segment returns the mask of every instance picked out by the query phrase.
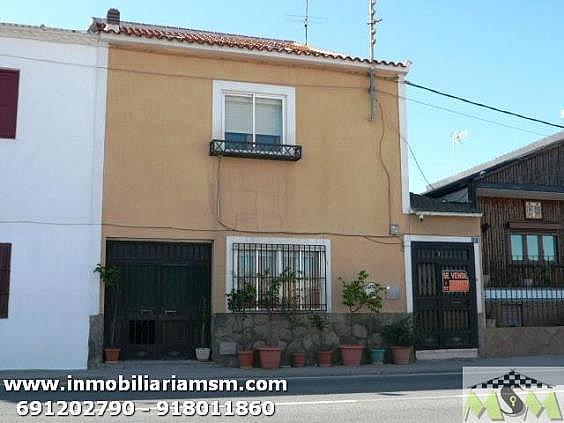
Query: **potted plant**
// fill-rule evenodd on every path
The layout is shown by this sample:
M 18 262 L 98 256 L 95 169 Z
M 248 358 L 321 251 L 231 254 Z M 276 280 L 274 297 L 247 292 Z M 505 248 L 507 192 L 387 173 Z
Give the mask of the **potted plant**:
M 372 365 L 373 364 L 379 365 L 384 363 L 385 354 L 386 350 L 385 348 L 380 348 L 372 347 L 374 348 L 370 348 L 370 353 Z
M 291 354 L 291 363 L 292 367 L 304 367 L 306 362 L 306 353 L 303 351 L 297 351 Z
M 365 307 L 372 313 L 376 313 L 380 311 L 382 307 L 382 293 L 384 289 L 377 283 L 368 281 L 369 274 L 362 269 L 358 274 L 356 278 L 349 282 L 340 277 L 339 278 L 343 285 L 343 305 L 347 306 L 349 310 L 349 316 L 352 333 L 353 320 L 352 315 Z M 348 366 L 359 366 L 362 360 L 362 353 L 366 346 L 358 344 L 342 344 L 340 347 L 343 365 Z
M 413 354 L 413 346 L 415 345 L 417 337 L 410 318 L 406 318 L 392 323 L 384 327 L 382 333 L 384 340 L 390 347 L 392 354 L 392 360 L 394 364 L 409 364 L 410 361 Z
M 277 341 L 272 332 L 272 320 L 274 311 L 279 310 L 281 305 L 280 290 L 281 286 L 294 286 L 293 282 L 296 278 L 296 273 L 290 269 L 286 267 L 279 276 L 270 279 L 267 272 L 258 276 L 262 282 L 266 283 L 266 287 L 262 292 L 262 297 L 260 303 L 261 307 L 267 312 L 268 316 L 269 334 L 266 346 L 257 348 L 259 354 L 259 358 L 262 368 L 267 369 L 272 369 L 280 367 L 282 348 L 278 346 Z
M 200 340 L 199 347 L 195 349 L 196 357 L 198 361 L 205 362 L 209 361 L 211 350 L 209 347 L 206 347 L 207 341 L 206 331 L 207 327 L 210 317 L 210 313 L 209 306 L 206 299 L 203 297 L 199 308 L 200 330 Z
M 319 367 L 330 367 L 332 364 L 332 358 L 333 352 L 330 347 L 327 346 L 324 341 L 324 334 L 325 330 L 328 326 L 328 321 L 326 317 L 320 314 L 316 313 L 309 316 L 310 324 L 318 331 L 319 337 L 319 349 L 317 354 Z
M 249 283 L 245 283 L 242 289 L 237 290 L 233 289 L 229 294 L 226 294 L 227 300 L 228 311 L 241 313 L 249 310 L 254 306 L 256 298 L 256 289 L 254 285 Z M 243 331 L 242 343 L 243 345 L 238 348 L 238 358 L 240 368 L 249 369 L 253 367 L 253 356 L 254 352 L 252 348 L 252 339 L 248 328 L 244 328 Z
M 120 272 L 118 266 L 104 266 L 98 263 L 93 273 L 98 273 L 100 278 L 106 289 L 113 290 L 114 294 L 113 299 L 113 310 L 110 325 L 110 330 L 109 345 L 104 350 L 105 359 L 106 363 L 116 363 L 119 361 L 120 349 L 116 343 L 116 335 L 118 311 L 118 307 L 120 299 Z

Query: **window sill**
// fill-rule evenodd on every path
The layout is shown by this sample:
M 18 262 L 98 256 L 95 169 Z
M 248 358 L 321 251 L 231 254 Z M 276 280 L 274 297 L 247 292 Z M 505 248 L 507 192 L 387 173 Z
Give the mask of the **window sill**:
M 245 142 L 227 142 L 223 140 L 212 140 L 210 143 L 209 156 L 215 156 L 238 157 L 245 158 L 264 159 L 273 160 L 296 161 L 302 158 L 302 147 L 298 145 L 270 144 L 263 144 L 257 143 L 253 144 Z

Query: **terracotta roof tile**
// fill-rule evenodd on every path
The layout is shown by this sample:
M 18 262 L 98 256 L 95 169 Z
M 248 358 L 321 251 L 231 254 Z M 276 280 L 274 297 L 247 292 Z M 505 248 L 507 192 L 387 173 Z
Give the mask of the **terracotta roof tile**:
M 310 56 L 354 62 L 379 64 L 403 68 L 407 68 L 408 64 L 404 62 L 377 60 L 372 62 L 368 59 L 348 55 L 316 48 L 293 41 L 240 35 L 199 30 L 121 21 L 119 25 L 108 25 L 105 19 L 99 18 L 94 18 L 88 32 L 103 33 L 112 33 L 152 39 L 162 39 L 215 46 L 235 48 Z

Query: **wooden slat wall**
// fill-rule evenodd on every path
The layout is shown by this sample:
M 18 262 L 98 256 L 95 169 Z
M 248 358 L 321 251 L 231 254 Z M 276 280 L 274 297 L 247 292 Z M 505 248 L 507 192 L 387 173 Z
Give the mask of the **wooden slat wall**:
M 513 285 L 519 284 L 523 278 L 530 278 L 536 279 L 541 278 L 542 266 L 533 266 L 511 265 L 510 258 L 510 249 L 508 238 L 510 231 L 508 227 L 508 222 L 522 222 L 526 221 L 524 214 L 524 200 L 519 199 L 491 198 L 478 198 L 478 204 L 483 213 L 482 223 L 489 223 L 489 228 L 482 234 L 483 264 L 484 274 L 489 275 L 491 284 L 497 286 L 506 284 Z M 543 215 L 542 223 L 559 223 L 564 226 L 564 202 L 554 201 L 542 201 Z M 562 229 L 557 233 L 558 243 L 559 266 L 551 266 L 550 276 L 553 282 L 564 284 L 564 232 Z
M 493 183 L 526 184 L 564 186 L 564 141 L 555 146 L 541 151 L 531 156 L 484 176 L 482 182 Z

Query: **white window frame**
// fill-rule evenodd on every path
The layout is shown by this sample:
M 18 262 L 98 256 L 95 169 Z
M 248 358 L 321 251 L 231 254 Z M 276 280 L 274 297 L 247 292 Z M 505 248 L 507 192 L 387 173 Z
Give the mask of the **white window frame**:
M 256 96 L 264 98 L 278 99 L 282 100 L 282 115 L 283 123 L 281 144 L 290 145 L 295 145 L 296 141 L 295 128 L 296 124 L 295 107 L 295 87 L 230 81 L 220 80 L 213 80 L 212 135 L 215 140 L 224 140 L 225 128 L 225 96 L 230 95 L 237 96 Z M 253 141 L 255 129 L 254 102 L 253 102 Z
M 326 294 L 326 312 L 330 312 L 332 308 L 332 287 L 331 264 L 331 241 L 328 239 L 309 239 L 287 238 L 255 237 L 234 237 L 228 236 L 226 239 L 226 274 L 225 293 L 229 295 L 234 287 L 233 282 L 235 274 L 233 259 L 233 244 L 239 243 L 254 244 L 278 244 L 301 245 L 321 245 L 325 247 L 326 271 L 325 296 Z

